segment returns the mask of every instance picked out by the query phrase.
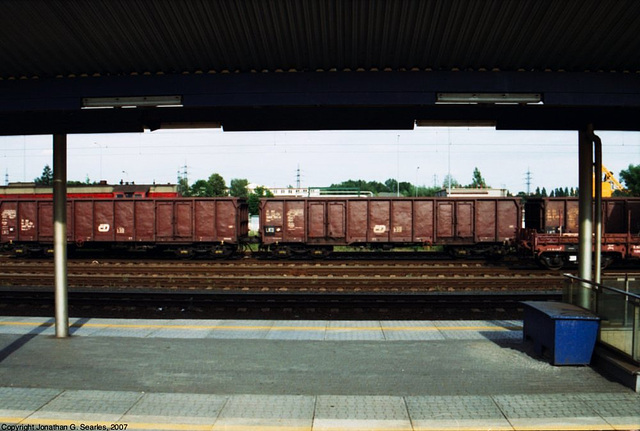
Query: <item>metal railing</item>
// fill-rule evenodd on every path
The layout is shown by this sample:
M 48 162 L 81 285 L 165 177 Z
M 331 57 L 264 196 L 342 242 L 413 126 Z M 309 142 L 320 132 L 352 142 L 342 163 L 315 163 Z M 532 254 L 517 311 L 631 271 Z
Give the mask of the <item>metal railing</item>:
M 602 283 L 597 283 L 579 278 L 569 274 L 565 274 L 566 280 L 563 293 L 564 301 L 570 303 L 584 307 L 584 299 L 588 298 L 589 309 L 601 319 L 599 337 L 600 342 L 620 352 L 634 362 L 640 364 L 640 280 L 636 280 L 628 276 L 604 279 Z

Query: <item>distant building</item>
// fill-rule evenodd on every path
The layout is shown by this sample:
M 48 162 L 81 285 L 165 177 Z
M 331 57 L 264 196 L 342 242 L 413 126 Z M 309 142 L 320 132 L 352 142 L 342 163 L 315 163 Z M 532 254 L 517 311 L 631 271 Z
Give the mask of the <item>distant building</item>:
M 276 197 L 288 197 L 286 196 L 295 197 L 304 197 L 308 196 L 309 190 L 308 188 L 295 188 L 291 187 L 281 188 L 275 187 L 273 188 L 266 188 Z
M 507 189 L 479 188 L 453 188 L 449 189 L 443 189 L 435 193 L 437 197 L 478 197 L 476 198 L 485 197 L 506 197 L 510 194 Z
M 262 186 L 276 197 L 322 197 L 326 196 L 341 197 L 371 197 L 373 194 L 369 191 L 362 191 L 355 189 L 343 188 L 339 189 L 327 187 L 302 187 L 298 188 L 290 187 L 272 187 Z M 249 193 L 253 193 L 256 188 L 261 185 L 256 184 L 249 184 L 248 189 Z
M 171 198 L 179 196 L 176 184 L 144 184 L 124 183 L 116 185 L 110 185 L 105 181 L 101 181 L 97 184 L 85 184 L 71 185 L 67 186 L 67 198 L 92 198 L 96 199 L 103 198 L 131 198 L 135 199 L 156 198 Z M 37 185 L 32 182 L 18 182 L 11 183 L 7 186 L 0 186 L 0 197 L 11 198 L 15 199 L 20 198 L 35 198 L 52 199 L 53 193 L 53 187 Z

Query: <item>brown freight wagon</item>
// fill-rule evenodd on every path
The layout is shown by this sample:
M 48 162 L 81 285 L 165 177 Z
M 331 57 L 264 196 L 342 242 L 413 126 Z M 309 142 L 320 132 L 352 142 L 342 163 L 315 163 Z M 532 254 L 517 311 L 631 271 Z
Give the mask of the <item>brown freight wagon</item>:
M 238 246 L 248 235 L 248 207 L 244 200 L 233 198 L 173 198 L 167 199 L 125 200 L 111 199 L 76 199 L 67 201 L 67 239 L 69 244 L 76 247 L 91 246 L 142 250 L 147 249 L 173 251 L 180 255 L 189 255 L 196 252 L 214 255 L 226 255 L 236 250 Z M 53 203 L 49 201 L 24 200 L 3 200 L 0 204 L 0 243 L 6 248 L 12 248 L 18 253 L 32 254 L 51 251 L 53 240 Z
M 577 198 L 536 198 L 527 200 L 525 207 L 525 228 L 522 232 L 520 249 L 527 252 L 543 265 L 551 269 L 559 269 L 568 264 L 576 264 L 578 260 L 579 236 L 579 202 Z M 602 246 L 602 266 L 607 266 L 617 259 L 640 259 L 640 198 L 608 198 L 602 200 L 602 221 L 603 225 Z
M 271 198 L 260 201 L 260 232 L 263 246 L 278 255 L 284 256 L 293 253 L 312 253 L 316 255 L 328 254 L 335 246 L 364 246 L 387 249 L 400 246 L 425 245 L 440 245 L 453 254 L 479 253 L 484 254 L 504 254 L 515 244 L 521 223 L 521 209 L 519 198 L 454 198 Z

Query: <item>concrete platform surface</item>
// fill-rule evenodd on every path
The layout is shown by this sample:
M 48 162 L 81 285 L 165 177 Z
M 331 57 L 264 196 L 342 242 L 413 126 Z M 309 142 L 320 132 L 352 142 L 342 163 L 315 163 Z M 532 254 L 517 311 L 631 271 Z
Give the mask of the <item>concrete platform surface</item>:
M 640 395 L 599 375 L 589 367 L 555 367 L 535 356 L 529 343 L 522 343 L 521 321 L 308 321 L 71 319 L 71 339 L 54 339 L 53 319 L 28 317 L 0 317 L 0 430 L 173 430 L 563 430 L 640 429 Z

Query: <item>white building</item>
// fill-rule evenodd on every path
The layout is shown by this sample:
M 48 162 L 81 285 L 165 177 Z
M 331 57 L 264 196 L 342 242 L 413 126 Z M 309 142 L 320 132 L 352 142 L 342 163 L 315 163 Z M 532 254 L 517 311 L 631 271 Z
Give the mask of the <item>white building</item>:
M 506 197 L 509 195 L 509 191 L 506 189 L 480 188 L 452 188 L 450 189 L 443 189 L 437 192 L 436 195 L 438 197 L 474 197 L 478 198 L 485 197 Z

